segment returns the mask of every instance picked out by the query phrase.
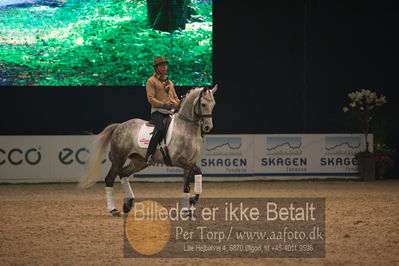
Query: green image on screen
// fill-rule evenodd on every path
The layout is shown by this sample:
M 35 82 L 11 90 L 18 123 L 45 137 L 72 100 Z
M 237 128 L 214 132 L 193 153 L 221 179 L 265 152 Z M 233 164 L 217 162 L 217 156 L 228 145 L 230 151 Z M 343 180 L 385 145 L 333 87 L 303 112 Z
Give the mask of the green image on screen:
M 212 0 L 0 0 L 0 85 L 5 86 L 142 86 L 153 73 L 153 59 L 157 56 L 162 56 L 169 61 L 168 77 L 178 86 L 199 86 L 212 84 L 212 32 L 213 28 L 212 9 Z

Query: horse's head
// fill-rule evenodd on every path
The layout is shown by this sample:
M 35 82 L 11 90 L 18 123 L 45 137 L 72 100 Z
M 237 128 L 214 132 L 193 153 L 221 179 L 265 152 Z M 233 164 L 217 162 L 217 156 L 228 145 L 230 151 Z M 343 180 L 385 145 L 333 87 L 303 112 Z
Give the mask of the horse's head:
M 209 89 L 206 87 L 202 88 L 201 92 L 200 93 L 196 99 L 194 103 L 194 114 L 196 117 L 200 122 L 201 128 L 203 132 L 207 133 L 211 131 L 213 127 L 212 112 L 214 107 L 216 103 L 214 98 L 214 94 L 217 90 L 217 84 L 213 89 Z
M 215 105 L 214 93 L 217 91 L 217 84 L 213 89 L 209 89 L 206 87 L 200 87 L 194 88 L 187 93 L 182 101 L 182 103 L 178 114 L 180 118 L 188 122 L 190 122 L 200 126 L 203 132 L 208 133 L 213 127 L 212 116 L 212 112 Z

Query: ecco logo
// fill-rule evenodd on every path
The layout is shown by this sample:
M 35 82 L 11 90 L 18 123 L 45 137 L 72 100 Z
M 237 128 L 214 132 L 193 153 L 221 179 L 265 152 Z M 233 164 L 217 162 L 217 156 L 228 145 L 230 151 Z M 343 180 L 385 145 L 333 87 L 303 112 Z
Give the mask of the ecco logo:
M 59 150 L 58 157 L 59 160 L 62 164 L 69 165 L 75 162 L 76 162 L 81 165 L 85 165 L 87 163 L 87 159 L 90 153 L 88 149 L 83 147 L 76 150 L 72 149 L 68 147 L 63 148 L 60 152 Z M 108 160 L 104 159 L 101 164 L 103 164 Z M 110 158 L 110 154 L 108 154 L 108 158 Z
M 19 165 L 23 163 L 24 162 L 28 163 L 30 165 L 37 165 L 41 160 L 41 156 L 40 147 L 39 149 L 33 148 L 28 149 L 24 151 L 18 148 L 14 148 L 8 151 L 8 152 L 0 148 L 0 165 L 4 165 L 7 161 L 11 164 L 14 165 Z
M 89 154 L 89 150 L 85 148 L 81 148 L 76 151 L 76 152 L 70 148 L 65 148 L 59 152 L 58 157 L 60 162 L 66 165 L 72 164 L 74 161 L 74 160 L 78 163 L 82 165 L 83 165 L 87 162 L 82 159 L 82 158 L 84 155 L 88 155 Z

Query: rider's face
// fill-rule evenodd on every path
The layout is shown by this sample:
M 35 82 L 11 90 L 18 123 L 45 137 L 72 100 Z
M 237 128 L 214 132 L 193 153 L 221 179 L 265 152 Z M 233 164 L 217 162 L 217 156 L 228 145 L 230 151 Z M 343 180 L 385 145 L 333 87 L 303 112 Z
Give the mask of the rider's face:
M 161 74 L 166 75 L 168 67 L 168 64 L 164 63 L 159 65 L 158 64 L 157 69 Z

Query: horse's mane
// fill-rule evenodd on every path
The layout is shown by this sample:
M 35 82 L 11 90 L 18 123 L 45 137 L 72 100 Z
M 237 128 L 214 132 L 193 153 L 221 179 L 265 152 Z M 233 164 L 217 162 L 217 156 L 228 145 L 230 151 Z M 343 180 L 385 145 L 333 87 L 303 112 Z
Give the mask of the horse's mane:
M 194 100 L 199 94 L 202 90 L 204 88 L 200 87 L 197 87 L 193 88 L 186 93 L 181 102 L 182 105 L 186 104 L 187 102 L 191 102 L 191 104 Z

